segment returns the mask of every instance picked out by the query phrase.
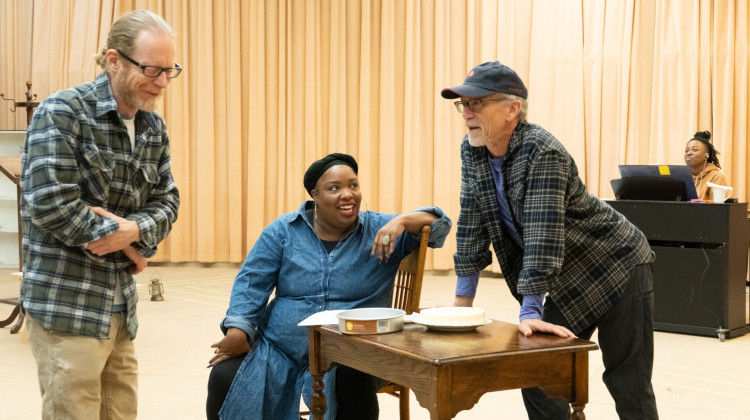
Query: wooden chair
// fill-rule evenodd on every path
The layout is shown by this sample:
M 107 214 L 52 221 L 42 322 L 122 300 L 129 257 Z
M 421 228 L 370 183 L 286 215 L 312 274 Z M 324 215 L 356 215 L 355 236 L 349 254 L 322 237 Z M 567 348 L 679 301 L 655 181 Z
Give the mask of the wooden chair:
M 392 295 L 392 307 L 404 310 L 408 315 L 419 309 L 427 248 L 431 229 L 429 225 L 422 227 L 421 245 L 401 261 L 394 284 Z M 385 393 L 399 398 L 400 420 L 409 420 L 409 388 L 393 383 L 388 383 L 379 389 L 377 393 Z
M 422 227 L 420 246 L 401 261 L 394 283 L 391 299 L 391 304 L 393 308 L 401 309 L 410 314 L 419 309 L 425 262 L 431 228 L 428 224 Z M 409 420 L 409 389 L 403 386 L 389 382 L 378 390 L 378 393 L 386 393 L 399 399 L 400 420 Z M 303 415 L 309 415 L 309 411 L 299 413 Z

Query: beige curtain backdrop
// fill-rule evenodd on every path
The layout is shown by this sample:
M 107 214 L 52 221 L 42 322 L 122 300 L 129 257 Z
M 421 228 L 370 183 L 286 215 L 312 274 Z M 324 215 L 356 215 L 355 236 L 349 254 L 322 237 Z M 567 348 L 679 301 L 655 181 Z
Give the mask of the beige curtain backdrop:
M 172 142 L 173 170 L 183 199 L 178 221 L 154 261 L 241 262 L 267 223 L 284 213 L 294 210 L 307 198 L 301 183 L 304 171 L 312 161 L 336 150 L 358 157 L 365 209 L 403 213 L 422 205 L 440 205 L 456 222 L 459 212 L 460 164 L 458 150 L 466 128 L 452 104 L 439 96 L 440 89 L 461 83 L 472 66 L 496 59 L 514 68 L 529 86 L 530 119 L 554 133 L 574 156 L 591 194 L 611 198 L 610 180 L 618 177 L 617 164 L 682 164 L 683 147 L 696 130 L 711 130 L 725 174 L 743 202 L 750 192 L 748 136 L 750 13 L 746 0 L 532 0 L 224 0 L 202 1 L 176 0 L 0 0 L 0 92 L 22 100 L 27 79 L 41 100 L 54 91 L 95 79 L 97 72 L 92 56 L 102 47 L 111 21 L 125 11 L 144 7 L 159 13 L 177 30 L 177 60 L 186 70 L 172 83 L 160 109 L 167 122 Z M 444 248 L 431 253 L 428 269 L 450 269 L 455 248 L 455 229 Z M 25 116 L 0 105 L 0 130 L 25 130 Z

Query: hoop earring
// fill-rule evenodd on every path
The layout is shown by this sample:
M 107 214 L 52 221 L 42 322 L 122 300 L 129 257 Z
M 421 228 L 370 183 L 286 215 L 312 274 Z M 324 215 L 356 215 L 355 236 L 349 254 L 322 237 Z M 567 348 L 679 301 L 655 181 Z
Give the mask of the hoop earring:
M 318 216 L 318 203 L 319 202 L 315 201 L 314 208 L 314 222 L 318 224 L 320 224 Z
M 368 206 L 366 200 L 362 199 L 362 201 L 365 205 L 365 210 L 361 210 L 360 208 L 360 211 L 368 211 L 367 208 L 368 210 Z

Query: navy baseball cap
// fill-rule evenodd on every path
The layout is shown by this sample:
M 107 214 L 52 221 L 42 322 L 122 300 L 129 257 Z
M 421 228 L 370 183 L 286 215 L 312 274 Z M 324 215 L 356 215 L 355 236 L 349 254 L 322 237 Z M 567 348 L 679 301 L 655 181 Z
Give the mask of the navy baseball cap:
M 480 64 L 473 68 L 468 74 L 463 84 L 455 87 L 443 89 L 441 93 L 442 97 L 448 99 L 454 99 L 462 96 L 467 97 L 479 97 L 488 95 L 494 93 L 504 93 L 514 95 L 526 99 L 528 93 L 524 84 L 515 71 L 497 61 Z

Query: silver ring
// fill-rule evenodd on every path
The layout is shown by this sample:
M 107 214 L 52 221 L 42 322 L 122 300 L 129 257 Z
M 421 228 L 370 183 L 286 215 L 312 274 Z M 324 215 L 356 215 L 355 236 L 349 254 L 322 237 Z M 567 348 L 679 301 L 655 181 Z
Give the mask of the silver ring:
M 384 237 L 383 235 L 383 245 L 385 246 L 389 245 L 390 241 L 390 239 L 389 235 L 385 235 Z

